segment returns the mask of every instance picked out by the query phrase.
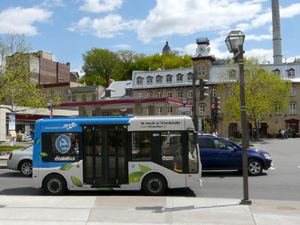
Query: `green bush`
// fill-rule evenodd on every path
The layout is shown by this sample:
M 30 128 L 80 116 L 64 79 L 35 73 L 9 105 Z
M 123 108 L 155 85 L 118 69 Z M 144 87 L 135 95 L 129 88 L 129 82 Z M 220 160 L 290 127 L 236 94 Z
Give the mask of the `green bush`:
M 230 138 L 227 138 L 235 142 L 241 142 L 243 140 L 239 138 L 228 137 Z
M 0 151 L 12 151 L 18 149 L 23 149 L 27 147 L 24 146 L 0 146 Z

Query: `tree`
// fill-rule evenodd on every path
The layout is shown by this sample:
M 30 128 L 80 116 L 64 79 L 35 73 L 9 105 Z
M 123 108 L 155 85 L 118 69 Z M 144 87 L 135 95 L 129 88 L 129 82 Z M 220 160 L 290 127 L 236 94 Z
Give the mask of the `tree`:
M 289 104 L 289 100 L 291 85 L 291 83 L 282 79 L 281 77 L 259 65 L 259 61 L 256 59 L 245 60 L 244 59 L 245 67 L 245 90 L 246 108 L 247 120 L 255 123 L 256 130 L 259 131 L 257 126 L 258 122 L 262 121 L 265 115 L 275 113 L 279 109 L 283 110 L 287 108 Z M 228 74 L 222 74 L 223 81 L 227 79 L 227 84 L 219 84 L 219 91 L 231 90 L 229 95 L 222 100 L 222 108 L 224 120 L 229 121 L 236 120 L 240 120 L 241 116 L 240 103 L 240 96 L 239 75 L 237 78 L 237 82 L 228 82 Z M 236 65 L 231 64 L 227 72 L 238 71 Z
M 82 84 L 84 81 L 87 85 L 91 85 L 95 82 L 96 84 L 105 86 L 106 84 L 106 79 L 109 75 L 111 78 L 115 78 L 119 69 L 119 59 L 117 54 L 107 49 L 103 49 L 93 48 L 89 51 L 85 51 L 87 53 L 83 54 L 84 65 L 82 67 L 83 71 L 84 69 L 85 74 L 81 80 Z
M 59 104 L 60 99 L 57 95 L 51 97 L 49 93 L 41 94 L 41 90 L 37 88 L 36 84 L 31 82 L 31 73 L 29 69 L 30 57 L 31 57 L 30 50 L 30 44 L 26 43 L 25 35 L 13 34 L 8 34 L 5 39 L 0 38 L 0 52 L 1 56 L 0 69 L 0 104 L 7 104 L 11 105 L 16 104 L 20 106 L 35 108 L 42 107 L 46 107 L 46 102 L 51 99 L 55 105 Z M 1 108 L 6 108 L 13 113 L 19 111 L 12 107 L 8 106 Z
M 173 54 L 167 55 L 163 54 L 163 55 L 158 54 L 154 54 L 154 55 L 147 56 L 137 59 L 130 69 L 130 78 L 131 80 L 132 71 L 135 70 L 147 71 L 150 70 L 156 70 L 160 68 L 163 64 L 165 69 L 173 69 L 182 67 L 183 68 L 190 67 L 193 65 L 193 61 L 191 60 L 191 56 L 187 55 L 188 54 L 182 55 Z

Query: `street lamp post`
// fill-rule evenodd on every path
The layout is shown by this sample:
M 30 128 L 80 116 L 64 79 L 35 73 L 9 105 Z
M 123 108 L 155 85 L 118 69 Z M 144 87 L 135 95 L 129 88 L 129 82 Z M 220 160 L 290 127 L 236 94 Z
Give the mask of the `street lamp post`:
M 245 94 L 244 71 L 244 67 L 243 56 L 244 52 L 243 47 L 245 36 L 242 32 L 238 30 L 234 30 L 229 33 L 225 41 L 228 48 L 229 52 L 234 54 L 235 63 L 239 63 L 240 83 L 240 91 L 241 111 L 242 133 L 242 147 L 243 169 L 243 187 L 244 199 L 241 200 L 240 204 L 248 205 L 252 204 L 249 198 L 248 175 L 248 160 L 247 156 L 248 130 L 248 125 L 246 117 L 246 111 Z
M 49 100 L 47 103 L 47 107 L 50 111 L 50 118 L 52 118 L 53 114 L 53 104 L 52 100 Z

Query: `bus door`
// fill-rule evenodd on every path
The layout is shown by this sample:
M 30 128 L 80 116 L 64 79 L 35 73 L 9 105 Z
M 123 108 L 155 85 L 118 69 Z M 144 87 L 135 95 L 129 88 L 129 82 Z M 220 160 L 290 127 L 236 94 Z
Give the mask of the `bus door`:
M 128 160 L 126 146 L 127 126 L 123 125 L 88 125 L 83 127 L 84 133 L 84 155 L 83 159 L 84 171 L 84 183 L 92 185 L 92 187 L 118 187 L 122 184 L 128 183 Z

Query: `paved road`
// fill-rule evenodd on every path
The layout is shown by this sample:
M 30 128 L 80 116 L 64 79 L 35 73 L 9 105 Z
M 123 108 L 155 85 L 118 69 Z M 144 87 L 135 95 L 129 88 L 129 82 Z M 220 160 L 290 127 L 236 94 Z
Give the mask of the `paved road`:
M 274 164 L 273 168 L 265 172 L 262 176 L 254 177 L 249 177 L 249 193 L 250 199 L 284 200 L 293 201 L 300 201 L 299 187 L 300 157 L 300 139 L 290 139 L 286 140 L 272 139 L 264 142 L 255 144 L 256 148 L 268 151 L 273 159 Z M 203 172 L 203 187 L 194 189 L 188 189 L 170 190 L 166 196 L 195 197 L 194 196 L 205 198 L 228 198 L 243 199 L 243 180 L 242 175 L 235 171 L 217 172 Z M 0 172 L 0 195 L 44 195 L 44 191 L 31 188 L 31 179 L 23 177 L 18 172 L 2 169 Z M 99 192 L 71 192 L 68 194 L 73 196 L 102 195 L 112 195 L 143 196 L 143 192 L 105 192 L 100 194 Z

